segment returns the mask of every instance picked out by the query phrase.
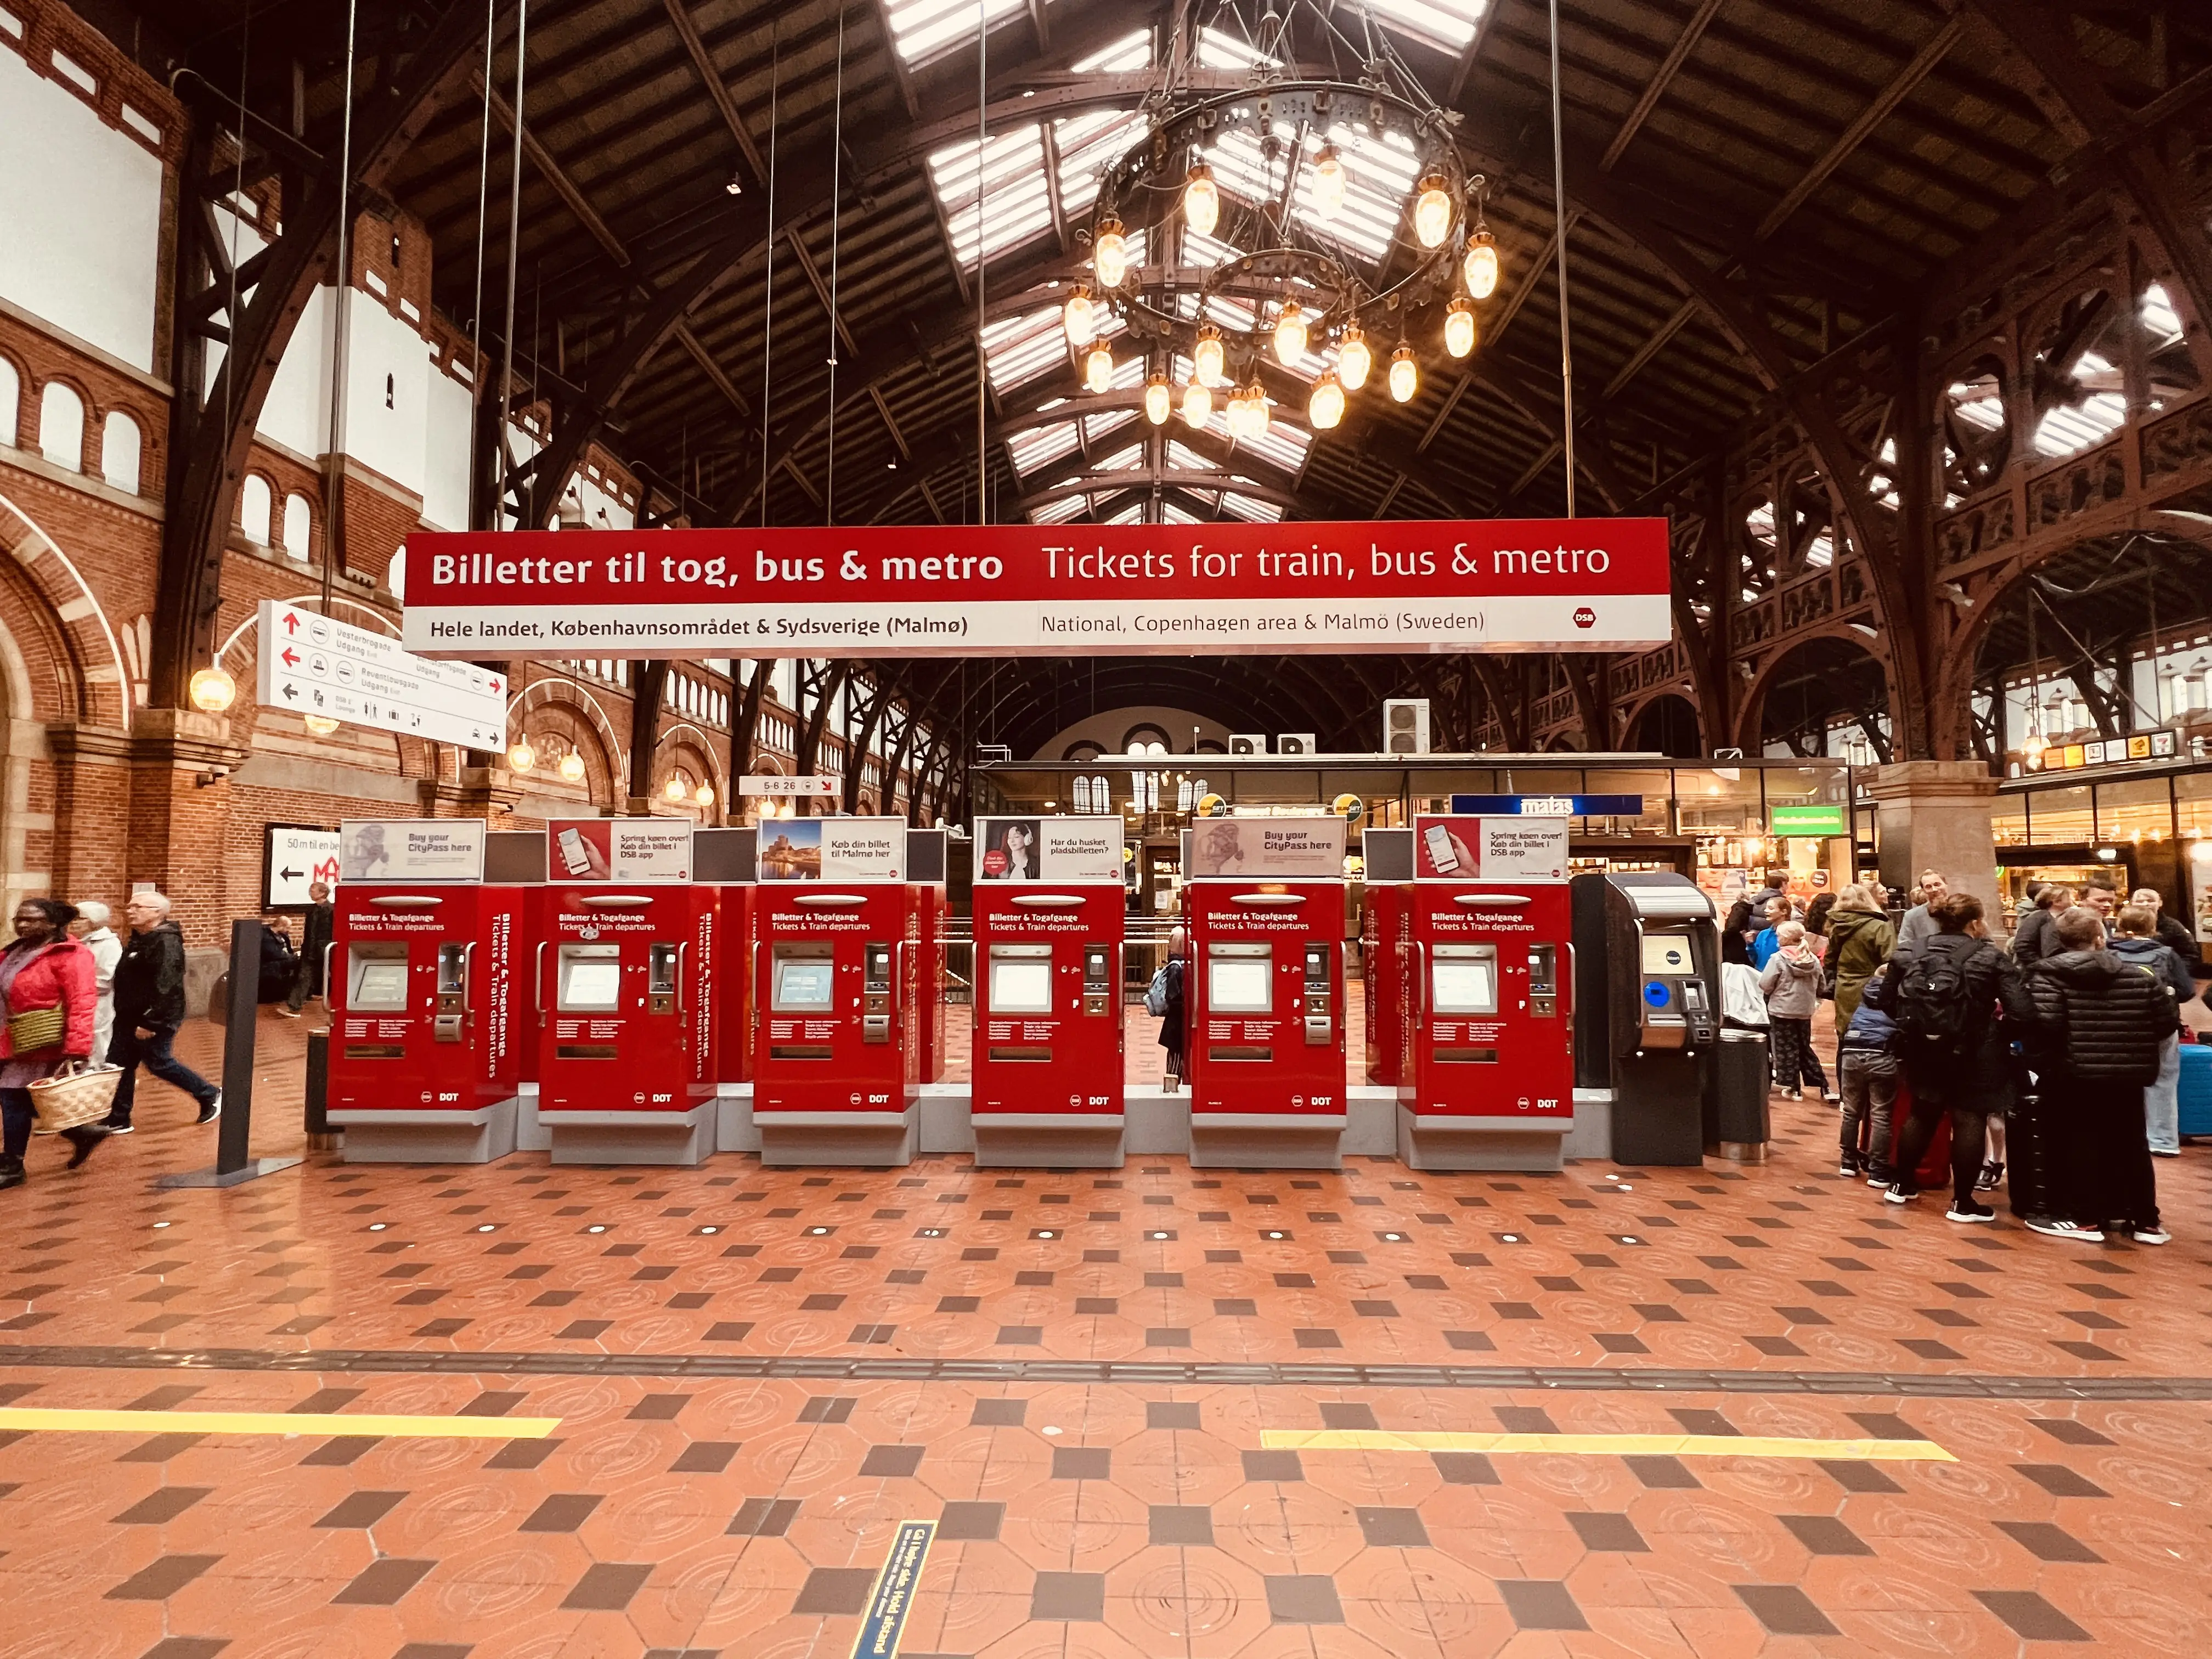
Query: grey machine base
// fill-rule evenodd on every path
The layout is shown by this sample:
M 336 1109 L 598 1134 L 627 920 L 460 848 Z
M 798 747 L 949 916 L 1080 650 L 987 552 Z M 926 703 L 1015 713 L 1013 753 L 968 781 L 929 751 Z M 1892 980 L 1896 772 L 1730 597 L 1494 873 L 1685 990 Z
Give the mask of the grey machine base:
M 1567 1158 L 1611 1158 L 1613 1152 L 1613 1092 L 1611 1088 L 1576 1088 L 1573 1092 L 1573 1126 L 1565 1138 L 1562 1151 Z
M 539 1122 L 538 1114 L 538 1085 L 534 1082 L 523 1082 L 519 1086 L 514 1150 L 520 1152 L 550 1152 L 551 1144 L 550 1130 Z
M 716 1151 L 717 1103 L 708 1099 L 683 1112 L 542 1110 L 538 1116 L 551 1137 L 548 1160 L 555 1165 L 602 1164 L 691 1167 L 702 1163 Z
M 328 1123 L 344 1131 L 342 1158 L 347 1164 L 483 1164 L 499 1159 L 517 1150 L 518 1099 L 511 1098 L 475 1110 L 331 1110 Z
M 1190 1117 L 1190 1164 L 1194 1168 L 1307 1169 L 1340 1170 L 1347 1115 L 1249 1114 L 1193 1112 Z
M 976 1167 L 1050 1169 L 1121 1168 L 1125 1160 L 1123 1114 L 1063 1114 L 986 1113 L 971 1116 L 974 1160 Z
M 917 1103 L 910 1103 L 901 1112 L 781 1111 L 754 1114 L 753 1121 L 760 1139 L 760 1157 L 763 1167 L 901 1167 L 911 1163 L 915 1152 L 920 1109 Z
M 1538 1122 L 1518 1117 L 1416 1115 L 1411 1107 L 1401 1103 L 1396 1118 L 1398 1157 L 1411 1169 L 1425 1171 L 1502 1171 L 1541 1173 L 1557 1172 L 1562 1168 L 1564 1143 L 1571 1129 L 1571 1121 Z
M 722 1084 L 718 1091 L 716 1146 L 719 1152 L 759 1152 L 761 1141 L 752 1115 L 753 1085 L 750 1083 Z

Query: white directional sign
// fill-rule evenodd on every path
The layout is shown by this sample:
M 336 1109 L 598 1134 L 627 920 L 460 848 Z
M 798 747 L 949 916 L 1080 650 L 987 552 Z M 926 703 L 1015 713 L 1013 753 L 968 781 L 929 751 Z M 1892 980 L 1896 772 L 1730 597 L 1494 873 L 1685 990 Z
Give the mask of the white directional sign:
M 842 787 L 840 778 L 824 775 L 763 775 L 742 776 L 738 781 L 740 797 L 751 797 L 827 799 L 836 796 Z
M 473 748 L 497 750 L 505 746 L 508 692 L 507 675 L 462 661 L 432 661 L 404 651 L 396 640 L 283 602 L 260 601 L 258 701 L 263 705 Z

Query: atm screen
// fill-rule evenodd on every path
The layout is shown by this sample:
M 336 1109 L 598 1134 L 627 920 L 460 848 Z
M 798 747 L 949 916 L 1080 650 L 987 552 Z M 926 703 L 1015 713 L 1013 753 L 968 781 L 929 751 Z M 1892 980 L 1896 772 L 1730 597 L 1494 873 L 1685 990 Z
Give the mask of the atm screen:
M 1051 1012 L 1051 963 L 1048 960 L 1023 959 L 1007 960 L 994 959 L 990 962 L 989 1006 L 992 1012 L 1022 1013 L 1048 1013 Z
M 1696 972 L 1692 941 L 1688 937 L 1678 934 L 1647 934 L 1642 940 L 1642 973 L 1646 975 L 1670 976 L 1688 975 Z
M 576 1011 L 615 1011 L 619 1006 L 621 965 L 617 958 L 579 960 L 572 959 L 563 963 L 560 1008 Z
M 771 1006 L 777 1011 L 830 1010 L 834 1004 L 834 963 L 827 958 L 776 962 Z
M 1214 1012 L 1267 1012 L 1272 1010 L 1272 960 L 1268 957 L 1214 957 L 1209 960 L 1208 1005 Z
M 1494 962 L 1489 959 L 1472 960 L 1435 959 L 1431 963 L 1434 1012 L 1442 1013 L 1494 1013 L 1498 1012 Z
M 406 992 L 407 963 L 404 960 L 357 959 L 354 964 L 354 983 L 349 997 L 349 1007 L 356 1010 L 404 1010 L 407 1005 Z

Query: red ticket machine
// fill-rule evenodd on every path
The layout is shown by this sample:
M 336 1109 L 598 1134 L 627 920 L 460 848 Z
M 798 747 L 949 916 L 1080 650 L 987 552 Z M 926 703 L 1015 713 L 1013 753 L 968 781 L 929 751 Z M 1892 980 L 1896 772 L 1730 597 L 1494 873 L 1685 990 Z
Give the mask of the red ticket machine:
M 1344 1009 L 1345 888 L 1341 879 L 1272 879 L 1232 876 L 1194 878 L 1184 888 L 1190 955 L 1185 979 L 1187 1073 L 1191 1087 L 1192 1164 L 1210 1167 L 1339 1168 L 1346 1113 L 1346 1045 Z
M 342 881 L 334 897 L 335 916 L 325 976 L 331 1020 L 328 1088 L 329 1122 L 344 1130 L 347 1162 L 486 1162 L 514 1151 L 520 1046 L 512 999 L 522 889 L 486 884 Z
M 919 1032 L 909 964 L 919 946 L 919 905 L 902 880 L 870 882 L 763 881 L 755 896 L 753 1116 L 764 1164 L 903 1165 L 913 1157 L 919 1095 Z
M 971 1114 L 978 1167 L 1119 1168 L 1123 1161 L 1123 1030 L 1121 992 L 1125 890 L 1120 879 L 1111 883 L 1015 884 L 979 878 L 972 894 L 976 975 Z M 1119 852 L 1119 823 L 1108 820 L 1115 854 Z
M 1560 879 L 1418 879 L 1407 887 L 1408 1045 L 1399 1090 L 1399 1155 L 1411 1167 L 1422 1170 L 1557 1170 L 1573 1116 L 1571 899 L 1562 870 Z
M 716 963 L 720 947 L 720 889 L 691 883 L 630 886 L 556 882 L 546 890 L 546 933 L 534 943 L 531 973 L 538 1010 L 539 1121 L 550 1133 L 553 1163 L 696 1164 L 715 1150 Z

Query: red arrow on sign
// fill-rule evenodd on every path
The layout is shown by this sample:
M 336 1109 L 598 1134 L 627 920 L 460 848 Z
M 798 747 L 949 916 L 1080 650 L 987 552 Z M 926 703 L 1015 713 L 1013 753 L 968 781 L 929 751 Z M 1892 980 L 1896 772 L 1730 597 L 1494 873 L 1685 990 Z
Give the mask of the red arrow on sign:
M 301 660 L 294 652 L 287 646 L 280 654 L 280 659 L 288 666 L 295 665 Z
M 283 617 L 283 621 L 289 634 L 295 635 L 299 624 L 299 618 L 297 613 L 287 612 Z
M 489 690 L 495 695 L 500 690 L 500 682 L 495 677 L 489 681 Z

